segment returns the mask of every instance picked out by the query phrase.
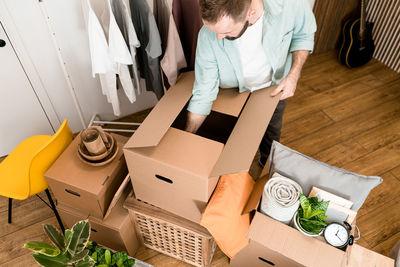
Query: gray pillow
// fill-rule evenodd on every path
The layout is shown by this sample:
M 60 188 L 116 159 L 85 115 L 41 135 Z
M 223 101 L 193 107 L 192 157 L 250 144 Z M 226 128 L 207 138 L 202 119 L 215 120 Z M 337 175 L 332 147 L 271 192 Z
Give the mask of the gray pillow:
M 350 172 L 321 162 L 304 155 L 285 146 L 279 143 L 274 141 L 271 148 L 269 171 L 270 174 L 275 172 L 292 179 L 301 185 L 305 196 L 311 191 L 312 185 L 349 200 L 354 203 L 352 209 L 357 211 L 362 205 L 372 189 L 382 182 L 382 178 L 375 176 L 366 176 Z

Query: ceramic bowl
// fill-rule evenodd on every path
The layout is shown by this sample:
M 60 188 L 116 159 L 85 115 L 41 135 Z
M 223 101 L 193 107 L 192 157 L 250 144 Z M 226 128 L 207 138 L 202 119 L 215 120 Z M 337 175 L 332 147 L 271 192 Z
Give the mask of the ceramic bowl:
M 91 155 L 88 151 L 82 141 L 78 147 L 78 152 L 80 156 L 90 161 L 99 161 L 105 159 L 112 151 L 115 145 L 116 147 L 117 145 L 114 138 L 108 133 L 104 132 L 107 137 L 108 141 L 106 145 L 107 151 L 99 155 Z
M 89 160 L 83 157 L 82 156 L 78 151 L 77 155 L 78 153 L 78 158 L 84 163 L 93 166 L 103 166 L 112 162 L 118 154 L 119 148 L 116 141 L 114 140 L 115 145 L 112 148 L 109 154 L 104 158 L 100 160 Z

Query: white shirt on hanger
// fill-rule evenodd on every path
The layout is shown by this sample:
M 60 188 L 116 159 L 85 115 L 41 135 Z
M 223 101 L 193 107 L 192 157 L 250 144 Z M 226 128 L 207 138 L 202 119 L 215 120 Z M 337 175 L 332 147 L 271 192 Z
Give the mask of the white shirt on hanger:
M 132 57 L 127 47 L 121 32 L 116 22 L 112 12 L 110 0 L 106 0 L 106 5 L 102 17 L 102 22 L 101 24 L 91 5 L 91 0 L 83 0 L 82 6 L 85 19 L 87 23 L 87 28 L 89 39 L 89 45 L 91 53 L 92 69 L 93 77 L 98 72 L 102 89 L 102 93 L 107 96 L 107 101 L 112 104 L 114 115 L 120 116 L 120 108 L 117 90 L 116 74 L 118 74 L 124 91 L 131 103 L 135 101 L 136 97 L 132 82 L 127 65 L 132 65 Z

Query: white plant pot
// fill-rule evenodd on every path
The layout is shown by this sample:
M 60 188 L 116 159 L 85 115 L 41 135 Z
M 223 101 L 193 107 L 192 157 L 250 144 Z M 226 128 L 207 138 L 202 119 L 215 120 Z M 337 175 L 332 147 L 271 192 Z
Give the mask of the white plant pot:
M 321 230 L 319 234 L 310 233 L 305 230 L 300 224 L 299 220 L 298 219 L 298 213 L 296 212 L 293 218 L 293 223 L 296 229 L 300 231 L 303 234 L 310 237 L 315 237 L 320 236 L 323 232 L 324 229 Z

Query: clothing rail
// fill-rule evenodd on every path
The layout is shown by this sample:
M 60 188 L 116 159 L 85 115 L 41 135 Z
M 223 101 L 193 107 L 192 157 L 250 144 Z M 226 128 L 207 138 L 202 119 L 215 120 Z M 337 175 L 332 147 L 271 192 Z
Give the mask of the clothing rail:
M 102 126 L 107 125 L 105 124 L 112 125 L 117 125 L 136 126 L 140 126 L 141 124 L 142 123 L 128 122 L 120 122 L 108 121 L 104 121 L 100 120 L 100 117 L 96 114 L 94 114 L 91 119 L 88 125 L 88 128 L 95 125 Z M 113 129 L 103 128 L 104 131 L 111 132 L 131 132 L 133 133 L 137 130 L 127 129 Z

